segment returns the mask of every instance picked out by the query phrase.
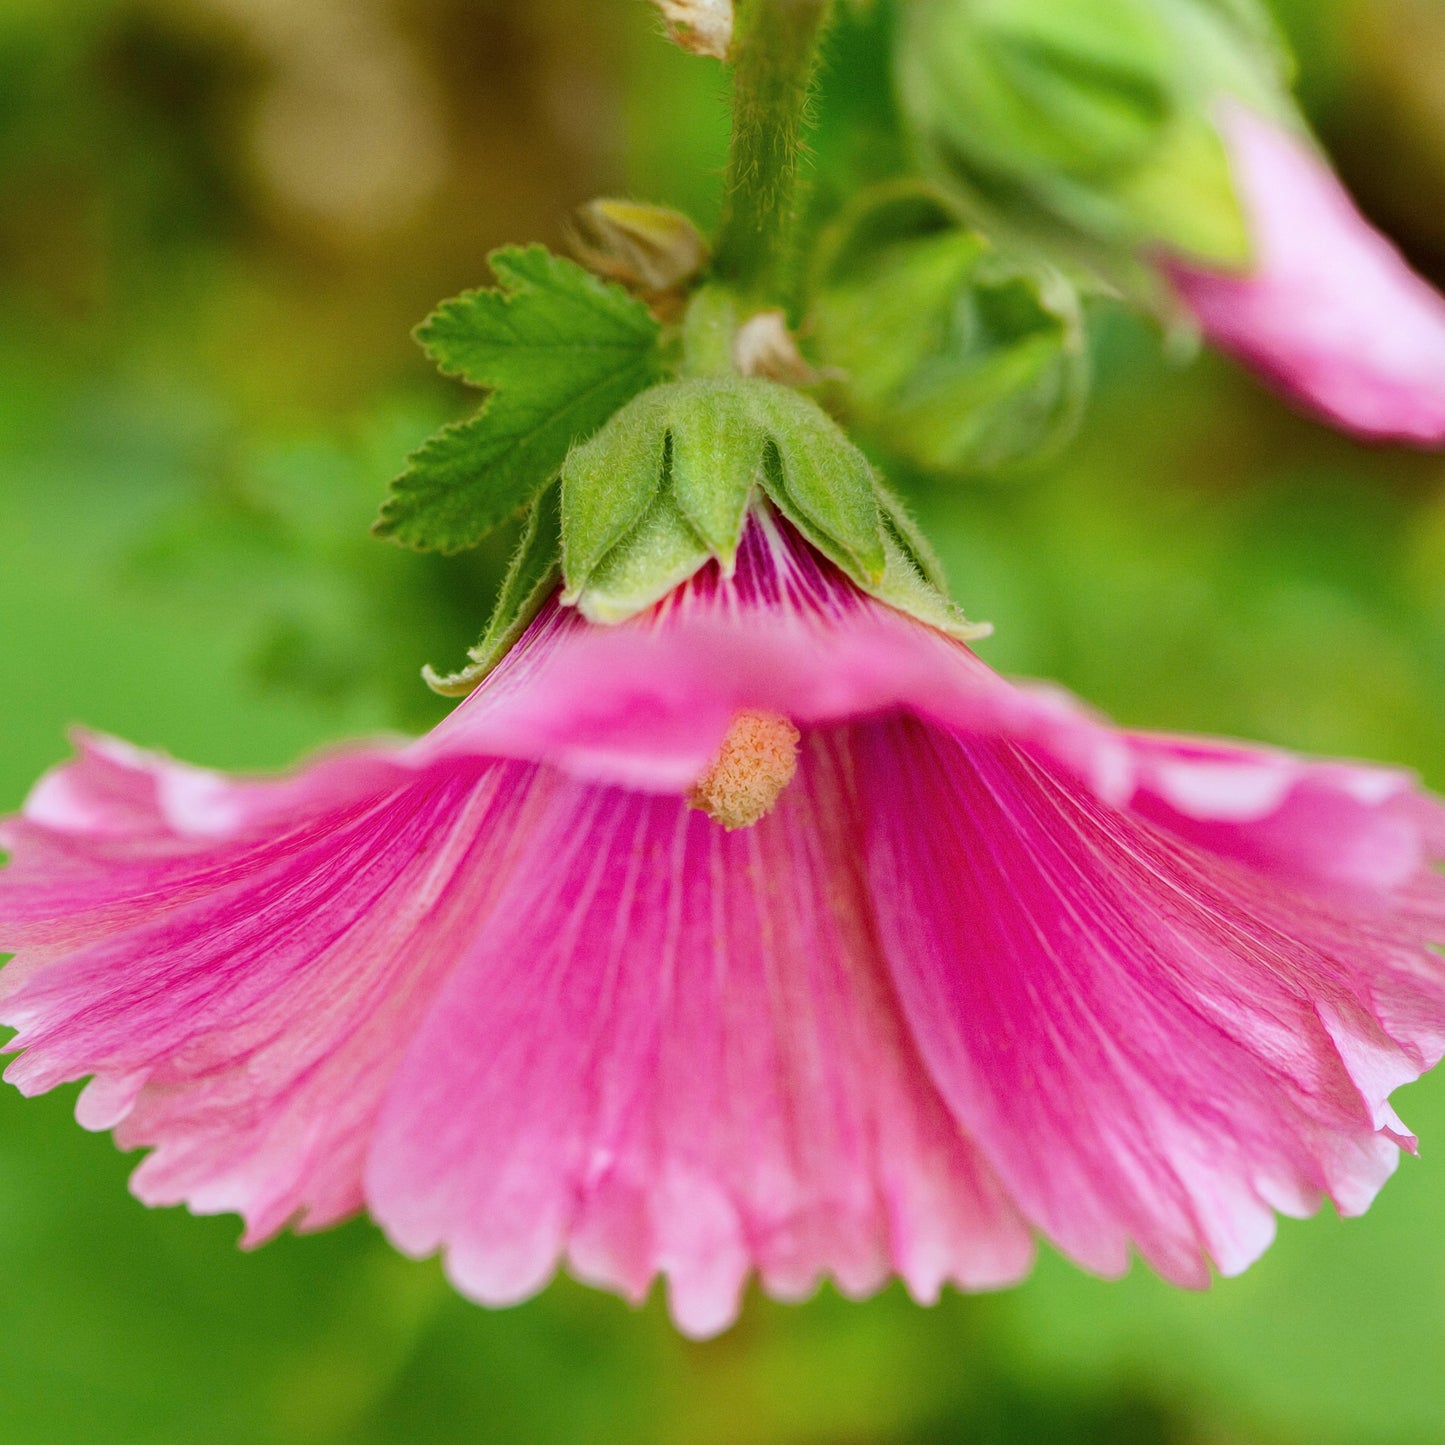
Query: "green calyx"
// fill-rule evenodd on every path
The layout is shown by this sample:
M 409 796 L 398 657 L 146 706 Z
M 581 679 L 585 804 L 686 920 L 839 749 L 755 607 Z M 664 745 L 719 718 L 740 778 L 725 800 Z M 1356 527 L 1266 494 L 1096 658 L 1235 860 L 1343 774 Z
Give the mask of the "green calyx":
M 1250 244 L 1227 153 L 1215 123 L 1216 106 L 1227 97 L 1295 122 L 1287 87 L 1291 64 L 1259 0 L 911 0 L 901 8 L 896 87 L 925 163 L 991 225 L 1054 251 L 1065 250 L 1119 282 L 1129 282 L 1139 249 L 1161 246 L 1222 267 L 1247 263 Z
M 896 499 L 880 484 L 866 458 L 817 404 L 787 387 L 761 380 L 718 376 L 695 378 L 658 386 L 636 398 L 591 439 L 573 451 L 563 468 L 561 515 L 563 600 L 597 623 L 617 623 L 648 608 L 712 560 L 731 572 L 751 509 L 769 503 L 864 591 L 930 624 L 963 638 L 981 635 L 947 598 L 935 559 Z
M 550 482 L 536 465 L 522 535 L 488 627 L 463 669 L 445 676 L 426 668 L 427 684 L 446 696 L 462 696 L 474 689 L 501 660 L 553 594 L 596 624 L 615 624 L 646 610 L 711 562 L 731 573 L 752 511 L 771 506 L 863 591 L 951 635 L 970 640 L 989 631 L 970 623 L 949 599 L 938 563 L 901 503 L 879 481 L 866 457 L 817 403 L 790 386 L 736 374 L 740 308 L 731 292 L 710 286 L 697 293 L 681 325 L 676 350 L 685 376 L 642 389 L 599 425 L 586 415 Z M 489 501 L 484 483 L 468 503 L 481 526 L 517 507 Z

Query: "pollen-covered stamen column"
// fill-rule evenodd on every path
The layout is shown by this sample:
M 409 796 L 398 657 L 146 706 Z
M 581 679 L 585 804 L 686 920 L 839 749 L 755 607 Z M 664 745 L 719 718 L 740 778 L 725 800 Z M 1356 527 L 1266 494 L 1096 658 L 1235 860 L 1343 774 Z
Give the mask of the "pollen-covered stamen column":
M 730 832 L 752 827 L 769 814 L 797 773 L 800 732 L 788 719 L 772 713 L 746 709 L 735 717 L 716 760 L 688 795 L 690 806 L 704 812 Z
M 778 305 L 786 302 L 788 250 L 795 216 L 801 144 L 819 38 L 832 0 L 741 0 L 733 46 L 733 122 L 724 217 L 716 251 L 717 278 L 746 300 Z

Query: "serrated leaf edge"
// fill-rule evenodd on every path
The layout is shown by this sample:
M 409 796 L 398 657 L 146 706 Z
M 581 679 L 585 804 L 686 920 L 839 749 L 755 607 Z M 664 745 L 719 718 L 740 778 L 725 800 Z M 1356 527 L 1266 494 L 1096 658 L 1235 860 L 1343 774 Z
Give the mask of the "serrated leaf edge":
M 644 304 L 619 285 L 603 280 L 567 258 L 558 256 L 542 244 L 503 247 L 489 253 L 486 261 L 497 285 L 471 288 L 438 304 L 412 332 L 414 339 L 441 374 L 487 392 L 497 389 L 491 381 L 447 364 L 435 351 L 435 334 L 444 318 L 459 317 L 469 305 L 481 297 L 507 311 L 542 288 L 517 262 L 537 257 L 581 283 L 594 301 L 614 303 L 620 300 L 639 322 L 638 342 L 647 331 L 657 345 L 662 331 Z M 638 345 L 623 342 L 582 344 L 559 341 L 556 347 L 547 349 L 594 352 L 612 350 L 628 352 L 638 350 Z M 545 349 L 534 345 L 527 349 Z

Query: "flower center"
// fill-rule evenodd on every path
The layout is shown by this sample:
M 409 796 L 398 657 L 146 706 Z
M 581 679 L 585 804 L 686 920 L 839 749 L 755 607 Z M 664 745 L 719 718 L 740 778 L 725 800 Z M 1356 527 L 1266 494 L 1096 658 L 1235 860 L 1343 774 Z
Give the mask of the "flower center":
M 742 711 L 734 718 L 716 760 L 694 786 L 688 797 L 690 806 L 704 812 L 729 832 L 753 826 L 770 812 L 797 772 L 800 733 L 790 721 L 776 714 L 757 711 Z

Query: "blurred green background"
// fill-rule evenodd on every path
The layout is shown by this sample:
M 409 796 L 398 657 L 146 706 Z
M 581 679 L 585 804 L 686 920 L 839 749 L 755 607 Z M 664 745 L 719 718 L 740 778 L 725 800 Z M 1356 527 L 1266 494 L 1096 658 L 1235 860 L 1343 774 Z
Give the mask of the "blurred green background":
M 402 454 L 469 400 L 430 372 L 407 332 L 438 298 L 483 280 L 485 251 L 509 239 L 560 242 L 567 209 L 598 193 L 629 193 L 715 215 L 726 124 L 721 70 L 663 46 L 644 0 L 0 0 L 0 806 L 13 808 L 80 722 L 216 766 L 269 768 L 350 732 L 426 726 L 441 710 L 416 679 L 422 661 L 455 664 L 479 632 L 508 538 L 462 560 L 421 559 L 367 538 L 368 521 Z M 1250 1274 L 1195 1297 L 1140 1274 L 1105 1285 L 1049 1257 L 1022 1289 L 917 1309 L 896 1290 L 862 1307 L 827 1296 L 792 1310 L 752 1298 L 738 1329 L 705 1346 L 678 1340 L 656 1300 L 641 1312 L 563 1281 L 524 1309 L 489 1314 L 452 1295 L 435 1267 L 396 1258 L 367 1223 L 241 1255 L 236 1222 L 144 1210 L 124 1192 L 130 1162 L 72 1123 L 72 1093 L 29 1103 L 0 1091 L 0 1432 L 15 1445 L 350 1445 L 477 1441 L 721 1445 L 942 1445 L 946 1442 L 1136 1442 L 1147 1445 L 1385 1445 L 1445 1441 L 1445 1076 L 1407 1090 L 1400 1105 L 1425 1142 L 1364 1221 L 1283 1223 L 1278 1245 Z M 1094 318 L 1099 384 L 1083 436 L 1049 468 L 988 485 L 898 476 L 943 551 L 959 599 L 1000 628 L 983 653 L 1002 670 L 1054 676 L 1130 724 L 1226 733 L 1404 763 L 1445 788 L 1445 458 L 1361 449 L 1301 420 L 1215 357 L 1172 368 L 1144 322 L 1104 312 Z M 1280 0 L 1302 58 L 1305 102 L 1363 204 L 1437 281 L 1445 281 L 1445 6 L 1438 0 Z M 868 84 L 838 63 L 828 79 L 817 151 L 825 187 L 851 141 L 831 129 Z

